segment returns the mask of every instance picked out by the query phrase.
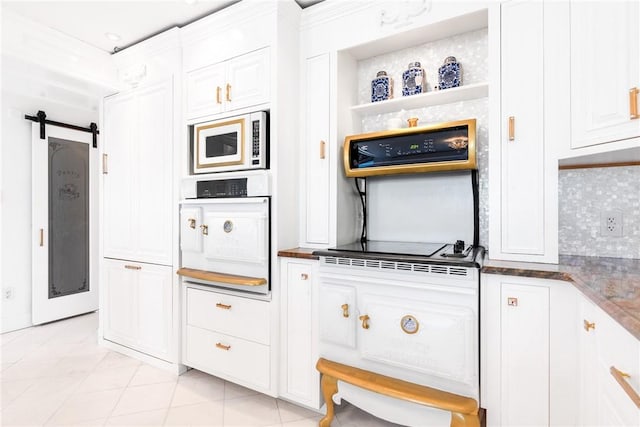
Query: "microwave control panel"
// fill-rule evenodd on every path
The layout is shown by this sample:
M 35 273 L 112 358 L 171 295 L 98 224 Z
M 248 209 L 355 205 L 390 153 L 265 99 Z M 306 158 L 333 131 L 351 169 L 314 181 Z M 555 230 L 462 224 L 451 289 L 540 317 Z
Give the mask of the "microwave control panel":
M 237 197 L 247 197 L 247 178 L 237 178 L 235 179 L 225 179 L 215 180 L 197 181 L 196 186 L 197 198 L 214 198 Z

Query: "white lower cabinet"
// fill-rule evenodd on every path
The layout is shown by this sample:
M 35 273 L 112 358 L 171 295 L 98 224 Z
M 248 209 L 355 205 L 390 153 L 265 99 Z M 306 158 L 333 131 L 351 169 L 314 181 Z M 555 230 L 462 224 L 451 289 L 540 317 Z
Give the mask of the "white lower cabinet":
M 320 376 L 315 367 L 318 357 L 317 346 L 318 334 L 316 282 L 317 261 L 310 261 L 297 259 L 281 258 L 280 263 L 281 275 L 281 340 L 280 383 L 279 395 L 283 398 L 314 409 L 319 409 L 322 404 L 320 392 Z
M 172 268 L 168 266 L 104 259 L 103 263 L 105 283 L 104 288 L 106 302 L 104 308 L 103 334 L 105 339 L 161 359 L 169 361 L 169 339 L 171 332 L 172 306 Z
M 271 394 L 270 306 L 269 302 L 216 292 L 197 285 L 184 284 L 183 297 L 183 363 L 188 366 L 265 393 Z
M 324 342 L 334 344 L 353 349 L 356 348 L 356 329 L 357 323 L 356 292 L 356 288 L 351 286 L 327 284 L 323 283 L 319 285 L 319 316 L 320 324 L 324 326 L 320 330 L 320 339 Z
M 481 286 L 481 406 L 487 410 L 487 426 L 550 426 L 577 425 L 578 401 L 577 337 L 574 326 L 577 315 L 577 291 L 572 284 L 560 281 L 520 277 L 482 274 Z
M 640 426 L 640 342 L 598 307 L 583 297 L 581 304 L 581 310 L 576 326 L 579 330 L 580 354 L 580 426 Z

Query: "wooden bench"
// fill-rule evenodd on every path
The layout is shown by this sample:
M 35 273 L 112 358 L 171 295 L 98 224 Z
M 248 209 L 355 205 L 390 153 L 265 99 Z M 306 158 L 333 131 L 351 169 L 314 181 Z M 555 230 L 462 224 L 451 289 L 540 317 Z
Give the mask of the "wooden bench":
M 451 427 L 480 427 L 481 423 L 480 411 L 477 403 L 474 399 L 389 377 L 361 369 L 320 358 L 317 363 L 316 368 L 322 374 L 321 383 L 322 392 L 327 408 L 326 416 L 319 421 L 319 427 L 329 427 L 334 416 L 334 404 L 332 397 L 338 390 L 338 381 L 342 381 L 367 390 L 395 398 L 451 412 Z

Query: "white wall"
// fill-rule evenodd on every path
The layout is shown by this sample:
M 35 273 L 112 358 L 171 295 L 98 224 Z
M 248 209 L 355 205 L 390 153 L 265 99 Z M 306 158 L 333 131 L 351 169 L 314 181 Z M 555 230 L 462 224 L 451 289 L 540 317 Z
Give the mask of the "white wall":
M 39 109 L 45 111 L 49 119 L 87 127 L 92 122 L 98 123 L 101 90 L 97 87 L 76 79 L 46 70 L 33 64 L 10 57 L 2 56 L 1 100 L 2 117 L 1 166 L 0 231 L 1 247 L 0 264 L 2 292 L 0 302 L 1 314 L 0 333 L 31 326 L 31 173 L 31 122 L 24 119 L 25 114 L 35 115 Z M 6 293 L 10 289 L 13 297 L 6 299 Z

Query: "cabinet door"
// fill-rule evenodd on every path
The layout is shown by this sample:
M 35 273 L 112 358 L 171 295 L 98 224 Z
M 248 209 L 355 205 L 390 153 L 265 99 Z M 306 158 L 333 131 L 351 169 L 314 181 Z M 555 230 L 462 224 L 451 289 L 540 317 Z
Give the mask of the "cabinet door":
M 125 95 L 115 95 L 106 99 L 104 103 L 103 154 L 103 189 L 103 200 L 102 204 L 103 222 L 102 231 L 104 257 L 134 260 L 136 251 L 134 208 L 133 210 L 134 190 L 131 185 L 135 172 L 135 152 L 137 125 L 136 121 L 137 105 L 137 99 L 134 94 L 130 93 Z
M 304 210 L 304 239 L 306 243 L 315 244 L 329 244 L 330 224 L 330 180 L 329 167 L 332 154 L 329 148 L 330 70 L 329 53 L 307 59 L 304 90 L 306 99 L 305 103 L 304 136 L 305 151 L 304 166 L 305 191 L 303 197 L 305 201 Z
M 137 272 L 138 302 L 137 312 L 138 320 L 138 349 L 157 358 L 168 360 L 169 354 L 169 337 L 171 332 L 172 312 L 172 267 L 146 264 Z
M 299 403 L 319 409 L 319 375 L 315 368 L 315 364 L 317 360 L 317 332 L 314 319 L 313 296 L 313 283 L 312 264 L 306 263 L 287 261 L 283 259 L 281 272 L 286 284 L 283 289 L 282 337 L 283 341 L 282 378 L 282 395 Z
M 264 48 L 232 59 L 227 62 L 227 76 L 224 89 L 224 96 L 226 104 L 226 110 L 233 110 L 269 102 L 270 84 L 270 67 L 269 48 Z
M 543 95 L 543 2 L 509 2 L 502 5 L 501 59 L 502 93 L 501 168 L 500 235 L 501 252 L 511 254 L 545 255 L 544 145 Z
M 500 305 L 501 319 L 501 370 L 502 410 L 501 419 L 502 425 L 535 425 L 540 426 L 549 425 L 549 289 L 545 287 L 530 286 L 510 283 L 503 281 L 501 285 L 501 301 Z
M 186 97 L 187 109 L 186 113 L 187 119 L 192 119 L 222 112 L 224 107 L 224 96 L 226 67 L 225 63 L 220 63 L 197 70 L 188 73 L 186 77 Z
M 136 145 L 138 150 L 136 163 L 132 164 L 135 176 L 133 197 L 135 227 L 133 231 L 137 239 L 136 261 L 167 265 L 172 263 L 172 213 L 174 208 L 172 204 L 173 176 L 172 154 L 173 128 L 172 122 L 173 112 L 172 80 L 138 91 L 138 114 L 131 119 L 136 120 L 138 129 Z
M 355 288 L 348 286 L 324 284 L 319 285 L 319 317 L 320 339 L 324 342 L 338 345 L 350 348 L 356 348 L 356 325 L 358 313 L 356 309 L 356 292 Z
M 598 322 L 596 315 L 595 306 L 590 302 L 583 298 L 580 305 L 580 315 L 576 322 L 576 329 L 579 335 L 579 352 L 580 356 L 579 371 L 580 390 L 579 403 L 579 421 L 581 426 L 593 426 L 598 425 L 598 379 L 596 367 L 598 363 L 597 356 L 597 343 L 600 330 L 597 324 Z
M 138 293 L 136 284 L 137 276 L 136 272 L 139 265 L 122 261 L 104 259 L 103 263 L 105 283 L 103 284 L 104 288 L 105 304 L 103 304 L 104 312 L 100 311 L 104 318 L 104 338 L 128 347 L 136 348 L 138 335 L 137 324 Z
M 576 148 L 636 137 L 640 137 L 640 119 L 631 119 L 631 101 L 635 103 L 638 112 L 638 95 L 630 98 L 630 90 L 640 88 L 640 35 L 638 23 L 640 19 L 640 5 L 637 1 L 595 2 L 571 1 L 571 84 L 572 148 Z

